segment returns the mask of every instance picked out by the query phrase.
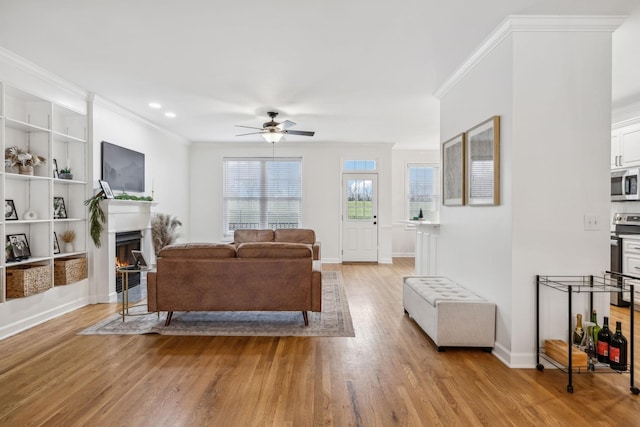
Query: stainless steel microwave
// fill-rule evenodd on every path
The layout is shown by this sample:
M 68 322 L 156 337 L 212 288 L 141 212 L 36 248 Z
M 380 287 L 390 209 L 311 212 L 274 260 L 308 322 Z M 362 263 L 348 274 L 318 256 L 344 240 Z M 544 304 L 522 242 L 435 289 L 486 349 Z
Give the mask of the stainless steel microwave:
M 640 168 L 630 168 L 628 169 L 611 171 L 611 201 L 617 201 L 640 200 L 638 181 L 640 173 Z

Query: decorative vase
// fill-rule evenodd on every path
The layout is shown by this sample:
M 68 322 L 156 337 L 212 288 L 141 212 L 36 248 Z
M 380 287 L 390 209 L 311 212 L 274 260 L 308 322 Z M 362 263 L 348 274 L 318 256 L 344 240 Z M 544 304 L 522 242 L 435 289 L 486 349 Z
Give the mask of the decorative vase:
M 73 178 L 73 174 L 71 173 L 59 173 L 59 178 L 61 179 L 72 180 Z
M 19 174 L 28 175 L 32 175 L 34 174 L 34 170 L 33 166 L 29 166 L 19 165 L 18 171 L 19 169 Z
M 67 253 L 74 252 L 74 248 L 73 243 L 65 243 L 65 252 Z

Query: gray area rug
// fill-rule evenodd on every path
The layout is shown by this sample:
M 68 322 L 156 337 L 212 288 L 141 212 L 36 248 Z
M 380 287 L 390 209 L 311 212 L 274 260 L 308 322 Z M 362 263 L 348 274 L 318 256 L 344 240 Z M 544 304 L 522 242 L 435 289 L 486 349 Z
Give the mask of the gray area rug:
M 157 313 L 146 313 L 146 304 L 130 308 L 131 316 L 127 316 L 123 323 L 121 314 L 116 314 L 80 332 L 79 334 L 91 335 L 98 334 L 148 334 L 214 336 L 315 336 L 338 337 L 354 337 L 355 335 L 348 304 L 344 290 L 342 276 L 339 271 L 324 271 L 323 278 L 322 312 L 308 312 L 309 326 L 305 327 L 302 312 L 175 312 L 170 325 L 165 327 L 166 312 L 161 313 L 159 319 Z

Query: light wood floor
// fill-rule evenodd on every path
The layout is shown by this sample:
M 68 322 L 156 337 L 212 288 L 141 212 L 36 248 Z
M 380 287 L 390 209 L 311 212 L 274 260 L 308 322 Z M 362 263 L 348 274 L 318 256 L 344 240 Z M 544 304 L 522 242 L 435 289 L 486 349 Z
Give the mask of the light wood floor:
M 325 269 L 342 271 L 357 337 L 353 338 L 249 337 L 79 336 L 78 332 L 118 310 L 112 303 L 88 306 L 0 342 L 0 426 L 50 425 L 55 426 L 298 426 L 326 425 L 343 426 L 402 426 L 605 425 L 640 426 L 640 397 L 629 393 L 629 374 L 581 374 L 574 377 L 575 393 L 566 393 L 567 375 L 555 370 L 509 369 L 489 353 L 473 350 L 449 350 L 440 354 L 418 326 L 404 314 L 401 301 L 400 275 L 413 273 L 413 260 L 400 258 L 391 265 L 324 265 Z M 626 316 L 623 310 L 615 310 L 611 317 Z

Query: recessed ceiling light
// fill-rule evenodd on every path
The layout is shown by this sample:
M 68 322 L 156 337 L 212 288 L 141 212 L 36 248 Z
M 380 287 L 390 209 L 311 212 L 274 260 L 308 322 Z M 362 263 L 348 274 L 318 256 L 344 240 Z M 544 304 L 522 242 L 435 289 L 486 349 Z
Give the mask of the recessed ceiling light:
M 176 116 L 176 114 L 172 112 L 165 112 L 165 116 L 169 118 L 175 118 Z
M 147 105 L 151 108 L 154 109 L 158 109 L 162 108 L 162 105 L 159 103 L 155 102 L 151 102 Z

